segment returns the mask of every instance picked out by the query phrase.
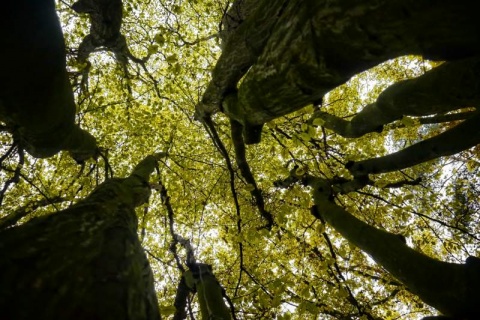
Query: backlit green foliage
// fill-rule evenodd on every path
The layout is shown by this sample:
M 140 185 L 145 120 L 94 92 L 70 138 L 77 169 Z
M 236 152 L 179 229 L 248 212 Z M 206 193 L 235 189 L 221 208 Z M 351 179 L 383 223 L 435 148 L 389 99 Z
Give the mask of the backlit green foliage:
M 174 214 L 175 232 L 190 240 L 196 251 L 197 260 L 212 265 L 215 274 L 233 303 L 239 319 L 337 319 L 350 316 L 356 319 L 416 319 L 432 311 L 368 257 L 314 217 L 309 210 L 312 204 L 309 192 L 299 185 L 288 191 L 275 187 L 273 182 L 286 177 L 296 164 L 300 171 L 328 178 L 351 178 L 344 166 L 347 162 L 385 155 L 444 130 L 446 126 L 439 124 L 420 127 L 419 122 L 407 117 L 390 125 L 381 133 L 371 133 L 356 139 L 346 139 L 321 127 L 322 121 L 309 119 L 318 106 L 311 106 L 270 122 L 265 126 L 261 144 L 247 147 L 247 159 L 264 197 L 266 208 L 274 217 L 276 224 L 271 231 L 262 228 L 265 224 L 250 194 L 254 187 L 243 180 L 233 160 L 239 209 L 235 207 L 226 163 L 202 125 L 193 116 L 219 54 L 218 24 L 229 1 L 162 0 L 158 1 L 125 0 L 122 30 L 131 53 L 138 58 L 148 57 L 143 65 L 132 61 L 125 68 L 116 61 L 112 53 L 101 51 L 92 54 L 87 88 L 81 86 L 83 65 L 76 63 L 76 50 L 81 40 L 89 31 L 88 19 L 68 8 L 73 2 L 60 2 L 58 8 L 68 48 L 68 68 L 76 95 L 78 123 L 96 137 L 106 159 L 101 157 L 79 166 L 66 154 L 59 154 L 43 161 L 26 156 L 19 182 L 10 186 L 0 209 L 3 215 L 39 200 L 60 197 L 65 200 L 39 207 L 28 218 L 64 208 L 84 197 L 106 178 L 111 167 L 115 177 L 124 177 L 145 155 L 163 151 L 168 155 L 160 161 L 159 174 L 153 178 L 152 183 L 160 182 L 168 191 Z M 479 255 L 478 205 L 480 158 L 475 149 L 451 157 L 425 163 L 402 171 L 372 176 L 375 184 L 341 197 L 342 205 L 350 212 L 371 225 L 404 235 L 411 247 L 444 261 L 463 262 L 468 255 Z M 149 204 L 138 209 L 139 230 L 154 270 L 159 303 L 165 315 L 171 314 L 177 284 L 181 276 L 169 247 L 172 241 L 167 211 L 158 192 L 153 191 Z M 394 82 L 420 75 L 433 66 L 430 62 L 409 56 L 390 61 L 356 77 L 328 94 L 323 102 L 323 110 L 341 117 L 350 117 L 376 98 L 383 89 Z M 228 119 L 219 113 L 214 118 L 219 135 L 234 160 Z M 13 175 L 18 159 L 12 155 L 3 161 L 0 177 L 4 183 Z M 422 178 L 420 185 L 387 188 L 392 182 Z M 2 133 L 0 137 L 3 155 L 11 143 L 10 138 Z M 195 315 L 200 311 L 195 299 L 192 308 Z M 179 255 L 185 259 L 185 254 L 181 249 Z

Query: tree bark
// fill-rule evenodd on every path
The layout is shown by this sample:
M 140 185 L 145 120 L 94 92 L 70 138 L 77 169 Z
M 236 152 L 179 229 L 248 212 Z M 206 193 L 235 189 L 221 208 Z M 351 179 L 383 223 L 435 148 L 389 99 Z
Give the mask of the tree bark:
M 322 98 L 325 93 L 347 81 L 352 76 L 391 58 L 407 54 L 418 54 L 430 59 L 454 60 L 480 54 L 480 22 L 471 2 L 447 0 L 432 5 L 431 1 L 425 0 L 364 1 L 360 3 L 352 0 L 346 1 L 291 1 L 284 3 L 277 2 L 271 6 L 281 5 L 282 9 L 263 50 L 238 87 L 238 91 L 228 92 L 223 101 L 223 110 L 228 116 L 245 125 L 256 126 L 294 111 Z
M 222 288 L 212 271 L 212 267 L 209 265 L 200 263 L 196 263 L 190 266 L 190 269 L 185 272 L 183 276 L 186 284 L 192 291 L 196 291 L 198 295 L 198 300 L 200 305 L 201 319 L 204 320 L 214 319 L 223 320 L 230 320 L 231 318 L 230 311 L 225 304 L 223 297 Z
M 97 148 L 95 138 L 75 124 L 75 114 L 76 108 L 73 94 L 66 70 L 65 46 L 61 27 L 55 9 L 54 0 L 19 0 L 4 2 L 0 16 L 0 39 L 2 39 L 2 49 L 0 53 L 0 120 L 4 121 L 16 139 L 32 156 L 40 158 L 52 156 L 62 150 L 69 150 L 77 161 L 83 160 L 96 154 Z
M 444 156 L 449 156 L 470 148 L 480 143 L 480 130 L 478 130 L 478 124 L 480 120 L 480 113 L 478 112 L 473 116 L 464 121 L 460 124 L 434 137 L 419 142 L 397 152 L 381 157 L 347 163 L 348 170 L 355 176 L 365 176 L 371 173 L 385 173 L 403 169 Z
M 222 109 L 221 105 L 225 96 L 235 90 L 238 82 L 255 62 L 262 51 L 277 21 L 283 7 L 287 0 L 279 0 L 263 1 L 259 2 L 250 0 L 236 0 L 231 10 L 226 13 L 227 17 L 223 19 L 227 29 L 220 34 L 224 40 L 222 53 L 212 73 L 212 78 L 203 96 L 200 104 L 196 106 L 196 117 L 200 119 L 207 115 L 215 113 Z M 245 19 L 234 25 L 229 17 L 236 19 Z M 235 12 L 238 10 L 242 12 Z
M 401 81 L 390 86 L 382 92 L 374 103 L 368 105 L 357 114 L 349 122 L 331 114 L 321 111 L 316 112 L 313 118 L 319 118 L 325 121 L 323 126 L 345 137 L 354 138 L 371 132 L 380 131 L 384 125 L 400 119 L 405 115 L 414 116 L 423 116 L 443 113 L 461 108 L 477 106 L 480 102 L 480 57 L 445 63 L 417 78 Z
M 134 208 L 147 200 L 150 193 L 148 179 L 156 164 L 156 158 L 149 156 L 137 166 L 129 177 L 124 179 L 112 179 L 100 185 L 90 196 L 68 209 L 32 220 L 18 227 L 10 228 L 0 232 L 0 307 L 2 319 L 101 319 L 156 320 L 160 318 L 152 274 L 148 262 L 137 235 L 137 219 Z
M 480 293 L 478 289 L 480 282 L 480 265 L 477 258 L 469 258 L 465 264 L 446 263 L 429 257 L 414 250 L 407 246 L 398 236 L 373 227 L 355 217 L 329 199 L 331 192 L 329 183 L 321 178 L 309 177 L 306 182 L 311 186 L 315 205 L 321 218 L 330 225 L 346 239 L 351 243 L 370 255 L 374 260 L 407 286 L 410 291 L 417 295 L 425 302 L 446 315 L 461 319 L 478 319 L 480 315 L 478 304 L 480 300 Z

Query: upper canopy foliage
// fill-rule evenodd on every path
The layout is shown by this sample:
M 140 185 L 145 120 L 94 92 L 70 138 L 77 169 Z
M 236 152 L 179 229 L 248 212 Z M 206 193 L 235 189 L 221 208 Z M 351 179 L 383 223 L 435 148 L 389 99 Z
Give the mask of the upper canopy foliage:
M 85 48 L 85 37 L 91 33 L 89 11 L 72 10 L 73 2 L 61 1 L 57 7 L 67 47 L 67 69 L 77 104 L 77 123 L 95 137 L 102 155 L 79 165 L 63 152 L 48 159 L 35 159 L 14 149 L 10 134 L 1 132 L 2 217 L 14 216 L 0 221 L 4 225 L 68 207 L 87 195 L 106 178 L 124 176 L 147 154 L 166 153 L 152 182 L 155 190 L 148 205 L 138 209 L 139 231 L 153 268 L 163 317 L 174 314 L 174 301 L 180 276 L 177 258 L 183 263 L 188 257 L 174 233 L 190 240 L 198 262 L 208 263 L 234 305 L 237 319 L 418 319 L 435 311 L 369 257 L 309 211 L 313 203 L 308 188 L 295 183 L 287 189 L 280 187 L 293 169 L 300 177 L 303 173 L 332 181 L 337 204 L 371 226 L 404 236 L 409 247 L 444 262 L 463 263 L 468 256 L 480 256 L 479 230 L 480 157 L 474 125 L 478 116 L 474 113 L 478 96 L 478 59 L 467 60 L 454 71 L 456 78 L 440 78 L 429 87 L 417 82 L 433 74 L 427 71 L 458 67 L 453 63 L 427 60 L 417 55 L 407 55 L 388 60 L 396 54 L 369 49 L 378 59 L 362 57 L 360 68 L 346 64 L 359 55 L 354 44 L 347 49 L 356 57 L 334 55 L 340 52 L 327 52 L 325 61 L 346 63 L 336 75 L 317 78 L 305 68 L 294 70 L 319 87 L 313 94 L 304 82 L 300 93 L 282 89 L 295 82 L 285 56 L 273 46 L 282 42 L 281 34 L 273 34 L 271 43 L 261 44 L 275 22 L 257 12 L 259 33 L 255 33 L 250 25 L 252 43 L 238 43 L 246 30 L 225 18 L 229 0 L 171 0 L 149 1 L 124 0 L 121 28 L 114 45 L 103 43 Z M 445 152 L 445 137 L 397 160 L 383 157 L 445 132 L 451 132 Z M 260 130 L 255 119 L 269 120 L 263 128 L 261 142 L 244 148 L 251 130 Z M 268 84 L 270 56 L 281 67 L 279 83 Z M 291 48 L 310 64 L 311 53 L 303 40 Z M 264 102 L 270 99 L 288 105 L 287 112 L 269 111 Z M 243 47 L 253 51 L 233 62 L 222 56 L 222 51 L 242 53 Z M 447 131 L 466 118 L 472 123 L 465 131 Z M 294 1 L 262 1 L 272 13 L 280 2 L 293 6 Z M 410 87 L 427 88 L 414 97 L 405 95 Z M 338 44 L 328 39 L 320 44 L 340 47 L 347 40 L 339 37 Z M 312 9 L 330 14 L 323 6 L 323 0 Z M 382 101 L 388 104 L 387 112 L 377 112 Z M 191 307 L 195 315 L 200 310 L 195 298 Z M 411 52 L 396 50 L 401 54 L 422 54 L 417 48 Z M 299 98 L 292 102 L 280 95 L 287 91 L 289 97 Z M 257 1 L 245 0 L 247 6 L 256 6 Z M 308 20 L 312 25 L 331 20 Z M 294 22 L 295 28 L 304 27 L 302 20 Z M 231 74 L 226 74 L 229 64 L 235 66 Z M 347 25 L 338 25 L 339 30 L 350 30 Z M 381 38 L 378 43 L 390 43 L 390 39 Z M 252 105 L 263 111 L 254 114 Z M 216 113 L 222 107 L 228 115 Z M 433 48 L 429 58 L 437 58 Z M 248 106 L 238 113 L 238 105 Z M 423 150 L 434 150 L 423 157 Z M 443 36 L 430 34 L 434 40 Z

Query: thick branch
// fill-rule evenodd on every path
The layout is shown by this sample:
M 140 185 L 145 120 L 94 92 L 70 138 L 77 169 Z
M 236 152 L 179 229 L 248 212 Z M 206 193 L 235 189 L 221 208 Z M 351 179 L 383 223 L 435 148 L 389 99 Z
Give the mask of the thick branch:
M 80 161 L 95 155 L 97 151 L 96 142 L 92 136 L 75 124 L 75 106 L 73 94 L 66 71 L 65 48 L 61 27 L 57 17 L 53 0 L 41 2 L 30 0 L 20 0 L 5 3 L 0 20 L 0 35 L 4 49 L 0 53 L 0 119 L 6 123 L 11 132 L 28 153 L 39 158 L 52 156 L 62 150 L 69 150 L 76 159 Z
M 254 197 L 257 207 L 260 212 L 262 216 L 267 222 L 266 228 L 269 230 L 271 229 L 274 223 L 273 217 L 271 213 L 265 209 L 265 204 L 262 193 L 261 189 L 258 188 L 256 181 L 250 169 L 250 167 L 246 159 L 246 154 L 245 145 L 243 140 L 242 133 L 243 128 L 242 125 L 234 120 L 231 120 L 231 133 L 233 145 L 234 145 L 236 161 L 242 175 L 247 183 L 253 186 L 253 190 L 249 192 Z
M 319 111 L 314 114 L 313 118 L 319 118 L 325 121 L 323 126 L 334 131 L 342 136 L 351 138 L 358 137 L 370 132 L 378 132 L 382 130 L 383 126 L 401 118 L 405 115 L 412 116 L 423 116 L 446 112 L 470 106 L 477 106 L 480 101 L 480 63 L 480 57 L 476 57 L 468 59 L 445 63 L 419 77 L 395 83 L 382 92 L 375 103 L 369 104 L 349 122 L 328 113 Z
M 466 120 L 457 126 L 438 135 L 415 144 L 400 151 L 381 157 L 350 163 L 347 166 L 354 176 L 361 176 L 373 173 L 382 173 L 389 172 L 406 168 L 431 160 L 444 156 L 449 156 L 472 147 L 480 143 L 480 130 L 478 130 L 478 124 L 480 120 L 480 112 Z
M 456 121 L 465 120 L 469 118 L 474 115 L 477 111 L 467 111 L 463 112 L 446 114 L 442 114 L 429 117 L 419 118 L 420 125 L 421 124 L 434 124 L 439 123 Z
M 238 82 L 255 62 L 263 49 L 281 12 L 283 6 L 286 0 L 272 0 L 266 1 L 238 0 L 235 2 L 242 2 L 243 11 L 249 15 L 245 21 L 227 31 L 228 36 L 224 35 L 226 41 L 221 55 L 212 73 L 212 78 L 203 96 L 200 104 L 196 106 L 196 118 L 200 119 L 207 115 L 214 113 L 222 109 L 221 104 L 226 95 L 235 92 Z M 236 15 L 230 11 L 230 16 Z M 233 10 L 236 10 L 236 4 Z
M 351 243 L 357 246 L 365 252 L 371 255 L 373 259 L 408 287 L 410 291 L 416 294 L 427 303 L 449 316 L 478 318 L 479 314 L 477 304 L 480 298 L 480 294 L 477 289 L 480 284 L 479 266 L 475 265 L 474 260 L 468 258 L 466 264 L 457 264 L 441 262 L 424 255 L 408 247 L 398 236 L 373 227 L 358 219 L 336 204 L 330 198 L 331 191 L 328 181 L 319 178 L 308 177 L 307 182 L 313 189 L 314 202 L 322 218 Z
M 420 54 L 432 59 L 453 59 L 464 58 L 478 54 L 480 46 L 477 30 L 480 26 L 480 22 L 471 3 L 464 1 L 448 0 L 434 6 L 427 0 L 361 1 L 310 1 L 290 1 L 284 9 L 261 55 L 243 79 L 236 95 L 223 105 L 225 113 L 243 124 L 258 125 L 299 109 L 319 99 L 327 92 L 350 79 L 354 75 L 391 58 L 407 54 Z

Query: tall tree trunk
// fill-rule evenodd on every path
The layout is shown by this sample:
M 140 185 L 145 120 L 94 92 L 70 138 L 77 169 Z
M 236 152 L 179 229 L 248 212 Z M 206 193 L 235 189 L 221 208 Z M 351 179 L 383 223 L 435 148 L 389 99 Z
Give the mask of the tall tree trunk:
M 79 161 L 94 156 L 97 150 L 96 139 L 75 123 L 75 114 L 76 108 L 73 94 L 66 70 L 66 51 L 61 27 L 55 9 L 55 2 L 51 0 L 17 0 L 3 2 L 0 14 L 0 38 L 2 42 L 2 49 L 0 53 L 0 120 L 6 123 L 13 136 L 32 156 L 41 158 L 51 156 L 62 150 L 69 150 L 75 159 Z
M 320 218 L 330 225 L 346 239 L 370 255 L 374 260 L 407 286 L 410 291 L 417 295 L 424 301 L 446 315 L 461 319 L 479 319 L 480 313 L 478 306 L 480 299 L 480 293 L 477 289 L 480 285 L 480 264 L 477 258 L 470 257 L 465 264 L 446 263 L 429 257 L 410 248 L 396 235 L 373 227 L 358 219 L 336 204 L 330 199 L 331 187 L 327 181 L 319 178 L 309 177 L 306 182 L 313 188 L 313 198 Z
M 195 291 L 198 295 L 198 299 L 200 307 L 201 319 L 204 320 L 214 319 L 223 320 L 230 320 L 231 318 L 230 311 L 225 304 L 223 297 L 223 289 L 213 273 L 211 266 L 207 264 L 195 263 L 183 274 L 182 278 L 184 278 L 187 286 L 191 291 Z
M 480 54 L 480 22 L 471 2 L 464 0 L 445 0 L 434 4 L 427 0 L 400 0 L 338 1 L 296 1 L 276 1 L 267 7 L 260 5 L 229 38 L 227 45 L 232 50 L 224 51 L 219 62 L 230 61 L 230 68 L 235 70 L 236 60 L 244 68 L 252 65 L 237 88 L 232 85 L 231 80 L 237 79 L 238 75 L 225 82 L 222 75 L 215 72 L 209 89 L 218 86 L 222 99 L 207 89 L 202 102 L 216 104 L 221 100 L 223 110 L 228 116 L 245 125 L 257 126 L 301 108 L 322 98 L 325 93 L 349 80 L 352 76 L 391 58 L 407 54 L 419 54 L 431 59 L 453 60 Z M 277 12 L 276 16 L 267 21 L 273 21 L 261 41 L 254 42 L 261 51 L 248 59 L 239 59 L 255 51 L 244 49 L 249 42 L 249 33 L 245 30 L 249 25 L 249 19 L 265 16 L 259 10 L 266 12 Z M 255 35 L 257 30 L 252 27 L 249 32 Z M 203 110 L 215 110 L 215 107 L 204 107 Z M 222 69 L 218 64 L 215 70 Z
M 147 200 L 150 193 L 148 179 L 156 164 L 155 156 L 148 156 L 137 166 L 129 177 L 124 179 L 111 179 L 100 185 L 90 196 L 68 209 L 32 220 L 18 227 L 14 227 L 0 232 L 0 319 L 101 319 L 156 320 L 160 318 L 152 274 L 148 262 L 137 235 L 137 219 L 134 208 Z

